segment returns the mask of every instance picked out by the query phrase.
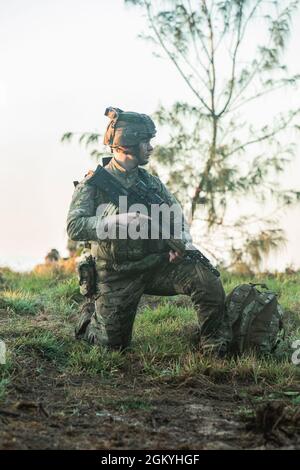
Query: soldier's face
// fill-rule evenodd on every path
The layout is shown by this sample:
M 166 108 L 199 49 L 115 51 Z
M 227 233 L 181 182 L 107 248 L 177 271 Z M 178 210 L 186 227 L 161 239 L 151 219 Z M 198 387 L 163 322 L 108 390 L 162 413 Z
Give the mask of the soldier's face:
M 138 161 L 139 159 L 139 165 L 146 165 L 148 162 L 150 158 L 150 156 L 153 150 L 153 148 L 150 142 L 150 140 L 146 141 L 140 142 L 139 147 L 139 156 Z

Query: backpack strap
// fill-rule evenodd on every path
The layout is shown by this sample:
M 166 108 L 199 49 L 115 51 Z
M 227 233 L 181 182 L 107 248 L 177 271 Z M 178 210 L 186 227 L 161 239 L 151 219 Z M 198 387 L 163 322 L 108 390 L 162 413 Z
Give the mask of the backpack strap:
M 244 304 L 252 289 L 249 284 L 238 285 L 227 297 L 226 300 L 227 311 L 229 324 L 232 326 L 239 318 L 243 308 Z
M 249 283 L 249 285 L 254 287 L 259 286 L 262 288 L 267 289 L 268 289 L 267 285 L 264 283 Z
M 253 287 L 255 290 L 255 298 L 245 307 L 241 322 L 240 333 L 241 331 L 241 335 L 240 352 L 244 351 L 245 345 L 249 344 L 251 332 L 251 326 L 253 322 L 261 313 L 266 306 L 276 299 L 275 294 L 271 294 L 261 293 Z

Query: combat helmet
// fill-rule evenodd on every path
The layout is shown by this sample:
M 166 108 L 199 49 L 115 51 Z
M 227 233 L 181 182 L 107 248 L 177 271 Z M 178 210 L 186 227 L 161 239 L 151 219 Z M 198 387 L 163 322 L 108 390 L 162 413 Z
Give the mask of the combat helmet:
M 155 136 L 156 130 L 153 120 L 147 115 L 134 112 L 125 112 L 118 108 L 108 107 L 105 111 L 105 115 L 110 118 L 110 122 L 106 130 L 104 137 L 104 144 L 114 148 L 122 146 L 128 147 L 135 146 L 144 140 L 149 140 Z

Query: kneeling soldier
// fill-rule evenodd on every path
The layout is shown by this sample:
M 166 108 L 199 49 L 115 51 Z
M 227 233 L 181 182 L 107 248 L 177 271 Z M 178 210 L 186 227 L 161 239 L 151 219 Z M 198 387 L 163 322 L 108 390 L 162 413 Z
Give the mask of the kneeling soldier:
M 91 241 L 91 257 L 85 266 L 95 270 L 96 275 L 95 292 L 95 309 L 90 306 L 82 315 L 76 329 L 76 338 L 83 338 L 93 344 L 98 344 L 113 349 L 124 349 L 130 345 L 133 326 L 138 304 L 142 295 L 147 294 L 169 296 L 179 294 L 190 295 L 197 312 L 201 335 L 217 346 L 218 352 L 223 353 L 226 347 L 226 338 L 222 337 L 225 293 L 218 272 L 202 254 L 193 247 L 191 237 L 185 223 L 180 222 L 180 235 L 176 237 L 173 233 L 178 225 L 178 218 L 170 217 L 171 223 L 169 236 L 164 236 L 168 230 L 163 229 L 160 222 L 155 233 L 153 218 L 146 215 L 140 207 L 143 202 L 147 209 L 164 205 L 177 209 L 182 213 L 179 203 L 158 178 L 150 174 L 142 167 L 147 164 L 153 149 L 150 143 L 156 132 L 155 125 L 148 115 L 131 112 L 124 112 L 117 108 L 108 108 L 105 113 L 110 119 L 103 142 L 111 147 L 113 155 L 104 168 L 99 166 L 95 173 L 88 174 L 83 181 L 76 186 L 68 214 L 67 231 L 70 238 L 77 241 Z M 122 208 L 116 197 L 128 196 L 129 202 L 140 205 L 138 209 Z M 127 236 L 133 227 L 148 236 Z M 95 259 L 95 267 L 91 263 L 91 259 Z M 84 282 L 90 277 L 87 273 Z M 91 288 L 84 286 L 87 291 Z

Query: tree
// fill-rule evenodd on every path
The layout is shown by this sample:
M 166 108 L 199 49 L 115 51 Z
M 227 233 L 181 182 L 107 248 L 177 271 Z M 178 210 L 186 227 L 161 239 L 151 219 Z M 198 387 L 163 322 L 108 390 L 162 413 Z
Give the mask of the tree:
M 299 5 L 299 0 L 180 0 L 124 0 L 141 8 L 147 19 L 149 30 L 145 38 L 153 43 L 156 51 L 169 59 L 191 93 L 191 102 L 176 101 L 170 109 L 160 106 L 155 115 L 156 120 L 169 131 L 168 141 L 163 145 L 157 146 L 155 152 L 156 167 L 167 172 L 167 183 L 182 202 L 190 204 L 190 222 L 197 220 L 205 224 L 206 230 L 205 248 L 209 251 L 211 246 L 216 251 L 216 242 L 211 243 L 213 234 L 221 243 L 220 251 L 230 250 L 233 262 L 247 262 L 258 268 L 263 254 L 279 246 L 284 240 L 284 233 L 277 226 L 273 216 L 268 219 L 257 217 L 257 206 L 252 215 L 240 213 L 238 217 L 232 217 L 234 204 L 250 196 L 260 203 L 270 200 L 276 201 L 276 211 L 300 199 L 300 192 L 279 187 L 277 175 L 283 173 L 295 152 L 295 145 L 281 138 L 294 127 L 300 108 L 279 111 L 271 121 L 259 123 L 259 119 L 250 120 L 252 104 L 263 106 L 265 97 L 280 90 L 298 85 L 300 75 L 291 76 L 282 61 L 291 27 L 291 20 Z

